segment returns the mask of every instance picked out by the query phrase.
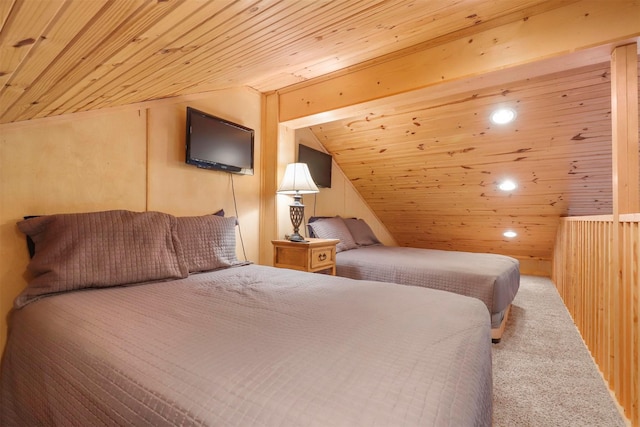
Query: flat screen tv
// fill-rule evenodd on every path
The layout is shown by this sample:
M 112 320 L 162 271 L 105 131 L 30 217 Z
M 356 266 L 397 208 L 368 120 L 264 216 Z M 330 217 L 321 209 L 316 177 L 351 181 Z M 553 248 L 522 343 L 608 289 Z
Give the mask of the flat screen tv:
M 202 168 L 211 169 L 246 175 L 253 175 L 254 167 L 254 130 L 203 112 L 187 106 L 186 133 L 186 163 Z
M 318 187 L 331 188 L 332 166 L 332 156 L 326 153 L 322 152 L 301 144 L 298 145 L 298 162 L 307 164 L 313 180 Z

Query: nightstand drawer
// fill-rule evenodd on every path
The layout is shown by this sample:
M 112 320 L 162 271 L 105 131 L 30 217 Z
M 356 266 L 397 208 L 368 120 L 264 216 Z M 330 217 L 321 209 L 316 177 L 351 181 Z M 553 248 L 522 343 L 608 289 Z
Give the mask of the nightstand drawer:
M 334 276 L 336 272 L 336 266 L 335 262 L 336 246 L 340 241 L 337 239 L 325 239 L 309 238 L 304 242 L 293 242 L 286 240 L 272 240 L 274 251 L 274 267 L 286 268 L 311 272 L 317 272 L 327 270 Z
M 306 266 L 306 259 L 307 255 L 306 251 L 301 251 L 295 248 L 281 247 L 277 247 L 275 250 L 275 263 L 280 265 L 293 266 Z
M 311 268 L 314 269 L 324 267 L 330 267 L 334 264 L 335 260 L 333 255 L 335 251 L 331 248 L 320 248 L 316 249 L 311 249 Z

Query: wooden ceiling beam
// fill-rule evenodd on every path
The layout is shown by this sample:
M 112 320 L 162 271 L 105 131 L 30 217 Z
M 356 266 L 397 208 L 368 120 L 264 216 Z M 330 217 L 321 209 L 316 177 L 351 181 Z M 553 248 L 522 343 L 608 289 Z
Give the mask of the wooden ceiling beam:
M 280 90 L 280 119 L 293 128 L 305 127 L 354 115 L 380 105 L 405 105 L 409 102 L 419 102 L 424 99 L 450 95 L 455 91 L 466 91 L 542 75 L 561 69 L 566 69 L 567 63 L 578 67 L 609 61 L 611 49 L 617 44 L 626 43 L 640 38 L 640 3 L 632 1 L 619 1 L 613 4 L 596 0 L 584 0 L 569 5 L 481 32 L 473 36 L 451 41 L 398 57 L 312 80 Z M 465 84 L 457 84 L 453 90 L 443 83 L 458 82 L 467 78 Z M 598 32 L 589 30 L 598 27 Z

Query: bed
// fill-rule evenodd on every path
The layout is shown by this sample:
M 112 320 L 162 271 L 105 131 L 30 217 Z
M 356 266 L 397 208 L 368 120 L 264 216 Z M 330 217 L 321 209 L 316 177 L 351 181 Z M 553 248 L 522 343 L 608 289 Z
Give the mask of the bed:
M 342 242 L 337 246 L 336 265 L 336 275 L 356 279 L 373 280 L 425 287 L 457 293 L 479 299 L 485 304 L 491 316 L 492 332 L 492 340 L 497 343 L 501 338 L 505 327 L 512 302 L 519 288 L 520 274 L 518 260 L 504 255 L 389 246 L 382 245 L 366 222 L 362 219 L 334 217 L 314 217 L 309 220 L 308 228 L 312 237 L 327 238 L 339 238 Z
M 212 216 L 179 218 L 151 212 L 110 211 L 101 213 L 57 215 L 20 222 L 19 227 L 32 239 L 36 251 L 28 267 L 32 278 L 24 292 L 17 299 L 9 320 L 10 330 L 0 373 L 0 425 L 145 425 L 156 426 L 227 425 L 390 425 L 491 426 L 492 392 L 490 321 L 484 306 L 479 300 L 446 292 L 288 270 L 239 262 L 234 255 L 235 220 Z

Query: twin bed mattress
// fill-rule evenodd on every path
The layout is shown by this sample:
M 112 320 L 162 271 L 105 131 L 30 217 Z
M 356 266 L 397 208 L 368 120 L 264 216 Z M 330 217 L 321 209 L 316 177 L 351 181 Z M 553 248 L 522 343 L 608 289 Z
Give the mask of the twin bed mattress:
M 499 315 L 507 309 L 517 294 L 520 279 L 519 262 L 513 258 L 496 254 L 475 253 L 377 245 L 340 252 L 336 257 L 337 275 L 362 280 L 373 280 L 425 287 L 447 291 L 477 298 L 485 304 L 492 316 L 492 327 L 498 327 L 503 318 Z
M 182 279 L 127 286 L 77 290 L 40 298 L 13 312 L 0 378 L 0 424 L 4 426 L 35 425 L 206 425 L 210 426 L 229 425 L 392 425 L 487 426 L 491 425 L 492 383 L 489 315 L 480 300 L 430 289 L 349 279 L 254 265 L 247 265 L 191 275 Z
M 158 212 L 116 211 L 37 216 L 18 223 L 18 228 L 27 236 L 32 257 L 27 267 L 32 279 L 16 299 L 9 321 L 9 332 L 0 372 L 0 426 L 97 426 L 101 425 L 196 426 L 375 425 L 490 426 L 492 411 L 490 317 L 479 299 L 431 289 L 339 277 L 248 264 L 238 261 L 235 254 L 236 219 L 215 215 L 180 217 Z
M 476 298 L 484 302 L 491 316 L 493 330 L 492 339 L 500 339 L 510 305 L 519 289 L 520 272 L 518 260 L 504 255 L 390 246 L 382 245 L 366 222 L 362 219 L 338 217 L 313 217 L 309 220 L 308 229 L 312 237 L 341 239 L 337 247 L 336 264 L 336 275 L 362 280 L 373 280 L 438 289 Z

